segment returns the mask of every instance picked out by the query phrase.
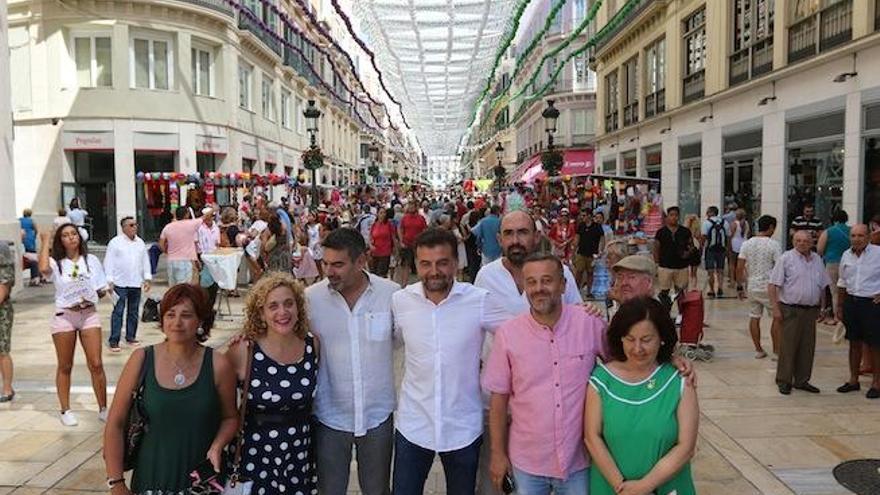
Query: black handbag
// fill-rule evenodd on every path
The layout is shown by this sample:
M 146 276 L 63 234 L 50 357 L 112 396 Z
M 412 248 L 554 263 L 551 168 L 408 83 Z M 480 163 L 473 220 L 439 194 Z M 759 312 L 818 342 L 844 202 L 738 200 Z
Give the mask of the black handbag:
M 152 346 L 145 347 L 145 358 L 140 370 L 138 383 L 132 394 L 132 403 L 129 409 L 125 425 L 124 432 L 125 433 L 123 455 L 123 463 L 124 471 L 128 471 L 134 468 L 137 461 L 139 449 L 143 439 L 144 434 L 148 431 L 149 423 L 144 404 L 144 394 L 146 374 L 148 360 L 152 360 L 153 350 Z
M 141 321 L 145 323 L 152 322 L 159 322 L 160 318 L 159 301 L 149 296 L 144 302 L 143 309 L 141 317 Z

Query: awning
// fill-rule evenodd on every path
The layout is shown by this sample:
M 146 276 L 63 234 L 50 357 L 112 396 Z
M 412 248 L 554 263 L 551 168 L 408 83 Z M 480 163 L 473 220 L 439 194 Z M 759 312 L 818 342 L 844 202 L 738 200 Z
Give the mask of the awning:
M 588 175 L 592 173 L 594 169 L 594 150 L 563 150 L 563 166 L 559 175 L 579 176 Z M 514 182 L 531 182 L 538 178 L 542 180 L 547 177 L 540 162 L 541 154 L 539 153 L 531 158 L 522 165 L 517 171 L 524 170 L 520 175 L 513 174 Z

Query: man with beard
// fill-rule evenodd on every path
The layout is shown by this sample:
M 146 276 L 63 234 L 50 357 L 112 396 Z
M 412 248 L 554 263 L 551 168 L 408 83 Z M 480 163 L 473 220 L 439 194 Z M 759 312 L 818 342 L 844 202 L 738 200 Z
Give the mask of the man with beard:
M 310 328 L 321 338 L 321 362 L 318 371 L 318 386 L 315 399 L 316 428 L 315 433 L 319 492 L 328 495 L 343 495 L 347 493 L 353 446 L 357 460 L 358 478 L 361 492 L 366 495 L 388 495 L 393 437 L 394 381 L 391 300 L 400 285 L 388 280 L 366 272 L 367 246 L 361 234 L 353 228 L 341 228 L 330 233 L 323 242 L 323 262 L 326 279 L 306 289 Z
M 486 290 L 456 281 L 458 244 L 456 237 L 449 231 L 431 228 L 418 235 L 414 245 L 419 282 L 395 293 L 392 297 L 392 307 L 396 336 L 405 346 L 404 372 L 397 406 L 393 490 L 394 495 L 421 495 L 435 455 L 439 455 L 444 468 L 447 491 L 459 495 L 474 495 L 483 426 L 482 406 L 479 381 L 480 352 L 485 330 L 491 331 L 508 318 L 508 312 L 501 308 Z
M 587 387 L 584 377 L 590 375 L 598 356 L 604 360 L 609 355 L 604 337 L 606 325 L 600 318 L 587 314 L 581 307 L 563 304 L 562 296 L 565 285 L 562 262 L 553 255 L 533 254 L 526 259 L 522 268 L 530 310 L 502 324 L 498 329 L 493 348 L 482 378 L 483 387 L 491 392 L 490 421 L 491 460 L 490 477 L 495 488 L 500 489 L 505 475 L 512 474 L 521 493 L 586 493 L 588 489 L 588 461 L 583 444 L 584 409 Z

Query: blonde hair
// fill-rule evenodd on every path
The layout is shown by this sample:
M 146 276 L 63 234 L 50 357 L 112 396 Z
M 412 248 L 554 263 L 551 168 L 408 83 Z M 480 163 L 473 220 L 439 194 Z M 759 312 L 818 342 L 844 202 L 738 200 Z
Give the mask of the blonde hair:
M 256 283 L 247 295 L 245 302 L 244 314 L 245 314 L 243 331 L 246 337 L 253 340 L 265 335 L 269 328 L 263 317 L 262 311 L 271 292 L 280 287 L 287 287 L 292 291 L 297 308 L 296 313 L 297 320 L 295 325 L 294 332 L 299 338 L 305 338 L 309 331 L 304 290 L 303 285 L 291 275 L 283 272 L 270 272 L 263 275 Z

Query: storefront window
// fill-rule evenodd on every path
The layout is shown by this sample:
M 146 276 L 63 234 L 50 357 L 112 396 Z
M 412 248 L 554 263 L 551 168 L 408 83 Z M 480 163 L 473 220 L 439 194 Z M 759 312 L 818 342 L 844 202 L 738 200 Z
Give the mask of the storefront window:
M 692 214 L 700 216 L 701 167 L 699 160 L 695 161 L 685 161 L 680 163 L 679 188 L 679 200 L 678 205 L 681 211 L 682 217 Z
M 647 177 L 652 179 L 661 180 L 662 157 L 661 146 L 655 146 L 645 150 L 645 160 Z M 659 188 L 659 181 L 658 186 Z
M 880 214 L 880 148 L 878 148 L 878 138 L 873 137 L 865 139 L 865 178 L 864 189 L 865 193 L 864 208 L 862 220 L 866 223 L 876 215 Z
M 637 159 L 635 150 L 634 151 L 624 153 L 622 157 L 623 161 L 624 175 L 631 177 L 637 177 Z
M 104 244 L 116 235 L 114 152 L 110 151 L 77 151 L 73 155 L 75 186 L 75 196 L 79 198 L 82 206 L 89 214 L 86 220 L 86 229 L 89 233 L 91 241 Z M 68 209 L 69 202 L 62 206 Z
M 748 218 L 753 219 L 761 214 L 761 159 L 759 155 L 753 157 L 725 160 L 724 189 L 724 205 L 734 202 L 741 208 L 745 209 Z
M 844 150 L 842 141 L 838 141 L 789 149 L 788 198 L 788 222 L 802 212 L 804 205 L 811 204 L 815 205 L 816 217 L 828 225 L 833 213 L 842 207 L 843 177 L 843 164 Z
M 172 192 L 168 182 L 160 180 L 136 182 L 136 197 L 139 234 L 145 241 L 150 242 L 158 240 L 161 230 L 171 219 L 174 212 L 171 210 Z M 174 172 L 175 168 L 175 152 L 156 152 L 134 151 L 135 172 L 152 173 Z M 177 205 L 185 202 L 181 200 L 182 194 L 178 194 Z

